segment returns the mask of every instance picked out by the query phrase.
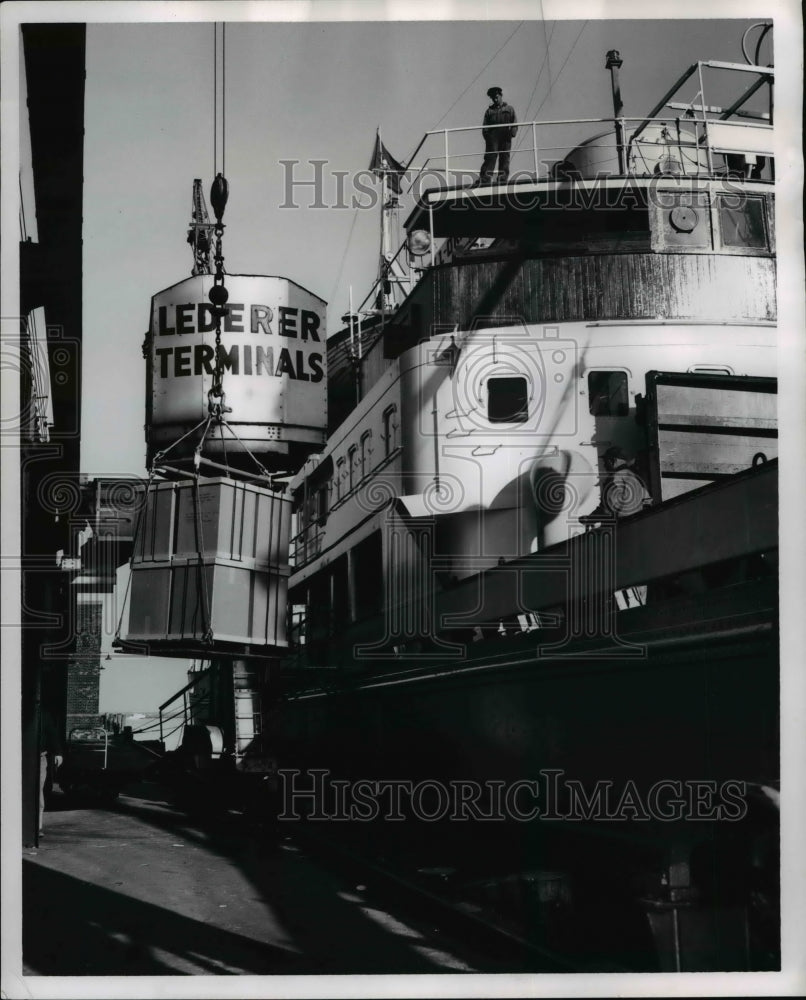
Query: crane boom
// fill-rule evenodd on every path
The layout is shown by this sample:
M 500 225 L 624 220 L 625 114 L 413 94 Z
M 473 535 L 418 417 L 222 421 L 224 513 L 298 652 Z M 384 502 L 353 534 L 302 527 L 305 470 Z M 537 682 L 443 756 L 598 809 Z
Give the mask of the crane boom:
M 202 189 L 202 179 L 193 179 L 192 216 L 187 236 L 187 241 L 191 246 L 193 252 L 194 264 L 192 271 L 193 276 L 213 273 L 212 258 L 214 225 L 210 220 Z

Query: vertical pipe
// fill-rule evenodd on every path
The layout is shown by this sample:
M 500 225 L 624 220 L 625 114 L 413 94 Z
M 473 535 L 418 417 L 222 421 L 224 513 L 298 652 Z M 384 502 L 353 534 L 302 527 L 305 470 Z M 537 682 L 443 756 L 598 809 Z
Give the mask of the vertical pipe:
M 429 203 L 429 223 L 430 245 L 430 263 L 433 268 L 434 265 L 434 237 L 433 214 L 433 205 Z
M 708 173 L 712 176 L 714 172 L 706 108 L 707 104 L 704 88 L 704 82 L 702 70 L 702 62 L 698 61 L 697 66 L 701 103 L 703 124 L 706 146 L 706 152 L 708 167 Z
M 350 339 L 351 351 L 355 356 L 355 340 L 354 323 L 353 300 L 353 295 L 352 284 L 349 287 L 349 312 L 350 334 Z
M 672 908 L 673 942 L 674 948 L 675 972 L 682 972 L 682 967 L 681 944 L 678 906 L 673 903 Z
M 536 123 L 533 121 L 531 125 L 533 142 L 533 153 L 535 176 L 535 180 L 538 180 L 539 170 L 539 165 L 537 147 L 537 140 Z
M 360 346 L 356 348 L 355 323 L 355 318 L 353 306 L 353 298 L 352 285 L 349 286 L 349 304 L 350 326 L 351 350 L 351 361 L 354 371 L 356 398 L 356 406 L 360 401 L 361 397 L 360 386 L 361 381 L 360 370 Z M 381 284 L 381 295 L 383 295 L 383 287 Z
M 446 186 L 449 186 L 449 134 L 447 128 L 444 131 L 444 143 L 445 165 L 445 174 Z
M 625 174 L 624 151 L 624 138 L 623 123 L 619 120 L 622 114 L 623 106 L 620 92 L 619 69 L 624 64 L 617 50 L 609 50 L 606 55 L 606 67 L 611 73 L 611 83 L 613 102 L 614 120 L 617 148 L 619 174 Z

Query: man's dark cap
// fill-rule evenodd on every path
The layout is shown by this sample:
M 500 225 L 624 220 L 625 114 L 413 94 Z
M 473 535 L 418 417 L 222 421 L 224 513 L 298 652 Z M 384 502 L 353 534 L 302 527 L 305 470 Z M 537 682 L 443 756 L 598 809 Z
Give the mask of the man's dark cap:
M 502 88 L 498 87 L 490 87 L 487 92 L 487 96 L 492 97 L 496 94 L 503 94 Z

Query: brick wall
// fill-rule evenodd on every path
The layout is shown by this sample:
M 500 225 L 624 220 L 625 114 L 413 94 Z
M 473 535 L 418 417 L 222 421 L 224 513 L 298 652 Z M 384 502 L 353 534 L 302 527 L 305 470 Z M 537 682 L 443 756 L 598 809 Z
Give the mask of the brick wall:
M 102 601 L 100 595 L 81 595 L 83 599 L 76 603 L 76 635 L 75 652 L 70 659 L 67 675 L 66 710 L 66 727 L 68 734 L 71 728 L 79 726 L 100 725 L 102 720 L 98 712 L 99 704 L 101 631 L 102 627 Z

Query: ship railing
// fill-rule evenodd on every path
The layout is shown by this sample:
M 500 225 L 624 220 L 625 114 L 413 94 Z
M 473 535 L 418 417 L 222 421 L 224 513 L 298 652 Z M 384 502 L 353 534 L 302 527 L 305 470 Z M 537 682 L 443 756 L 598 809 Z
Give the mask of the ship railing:
M 563 119 L 517 122 L 512 125 L 487 126 L 491 130 L 517 128 L 522 142 L 515 138 L 510 153 L 512 167 L 508 182 L 555 180 L 574 175 L 575 161 L 587 161 L 575 170 L 579 178 L 649 176 L 666 173 L 705 178 L 737 174 L 738 157 L 771 161 L 763 168 L 772 180 L 772 125 L 763 117 L 757 121 L 729 121 L 722 118 L 697 117 L 698 104 L 680 114 L 608 118 Z M 435 180 L 440 187 L 460 186 L 479 177 L 485 152 L 481 125 L 428 131 L 410 159 L 405 179 L 410 194 L 424 194 L 424 184 Z M 412 165 L 419 152 L 428 152 L 437 142 L 440 148 L 429 153 L 417 168 Z M 604 126 L 606 131 L 592 136 L 580 126 Z M 467 138 L 473 138 L 473 150 L 468 148 Z M 524 135 L 529 137 L 528 145 L 522 145 Z M 670 161 L 677 151 L 677 164 Z M 475 160 L 476 167 L 465 166 Z
M 378 333 L 383 327 L 387 319 L 391 317 L 394 311 L 385 307 L 385 296 L 381 295 L 385 282 L 391 278 L 394 273 L 394 264 L 399 264 L 406 277 L 406 281 L 410 289 L 413 285 L 425 267 L 413 264 L 409 252 L 408 240 L 403 240 L 394 254 L 386 260 L 381 273 L 375 281 L 364 298 L 354 310 L 354 315 L 358 318 L 359 324 L 358 337 L 362 344 L 362 349 L 366 349 L 360 327 L 360 318 L 379 317 L 381 322 L 377 330 L 373 330 L 374 334 Z M 373 306 L 380 296 L 382 305 L 380 309 Z
M 322 547 L 323 533 L 317 524 L 308 524 L 291 537 L 289 551 L 289 564 L 293 569 L 303 567 L 320 553 Z
M 591 181 L 622 178 L 666 176 L 700 179 L 774 180 L 773 111 L 773 67 L 700 60 L 689 67 L 647 115 L 533 120 L 485 127 L 492 130 L 518 128 L 510 154 L 508 185 L 524 182 Z M 437 264 L 432 209 L 427 200 L 435 192 L 478 185 L 485 151 L 482 133 L 484 125 L 428 130 L 406 162 L 401 191 L 429 210 L 430 254 L 416 258 L 406 251 L 406 238 L 357 310 L 374 301 L 397 261 L 406 273 L 409 289 L 428 266 Z M 737 96 L 721 107 L 709 103 L 705 87 L 715 73 L 724 80 L 730 75 Z M 766 112 L 747 108 L 747 102 L 765 86 L 770 89 Z M 590 136 L 595 125 L 602 130 Z M 727 92 L 721 84 L 716 93 Z
M 772 155 L 772 125 L 774 67 L 703 59 L 690 65 L 645 117 L 626 117 L 541 120 L 517 122 L 519 142 L 512 152 L 514 156 L 524 153 L 529 156 L 534 180 L 541 175 L 541 159 L 546 153 L 585 147 L 591 140 L 578 130 L 583 125 L 608 124 L 618 157 L 618 175 L 636 173 L 630 167 L 629 148 L 651 132 L 653 125 L 669 126 L 670 119 L 696 126 L 695 145 L 704 151 L 704 169 L 695 171 L 698 176 L 713 176 L 720 166 L 718 157 L 725 154 Z M 411 187 L 416 186 L 422 173 L 433 163 L 442 161 L 445 178 L 450 177 L 450 161 L 479 155 L 483 144 L 478 141 L 483 130 L 510 129 L 511 123 L 488 126 L 480 125 L 431 130 L 425 134 L 406 164 L 407 177 L 418 155 L 426 147 L 430 152 L 413 179 Z M 721 82 L 712 92 L 735 94 L 724 107 L 713 106 L 708 102 L 706 82 L 712 88 L 714 76 Z M 746 108 L 748 101 L 764 87 L 768 88 L 767 112 L 762 112 Z M 475 152 L 457 149 L 456 144 L 463 137 L 473 137 Z M 430 151 L 436 140 L 442 146 L 438 154 Z M 521 145 L 528 135 L 532 144 L 522 150 Z M 548 142 L 542 141 L 547 129 L 552 132 Z M 676 120 L 669 112 L 683 112 Z M 698 155 L 694 161 L 699 168 L 701 159 Z M 568 128 L 574 128 L 578 134 L 569 133 Z
M 606 179 L 651 178 L 662 176 L 691 179 L 774 180 L 773 133 L 770 113 L 742 112 L 737 103 L 725 109 L 692 102 L 686 104 L 666 102 L 676 114 L 653 114 L 649 116 L 539 120 L 515 123 L 521 136 L 530 136 L 530 144 L 511 148 L 508 185 L 526 182 L 548 184 L 559 181 L 595 182 Z M 477 125 L 428 131 L 409 159 L 401 192 L 410 195 L 418 205 L 429 208 L 430 254 L 416 262 L 405 251 L 409 243 L 405 239 L 392 259 L 408 269 L 411 278 L 437 262 L 432 212 L 428 200 L 429 194 L 478 186 L 485 143 L 479 133 L 485 128 Z M 435 144 L 440 146 L 416 168 L 412 166 L 419 155 Z M 359 309 L 378 293 L 384 274 L 375 283 Z M 727 116 L 745 113 L 757 120 L 727 120 Z M 592 125 L 605 129 L 591 135 Z M 507 124 L 487 128 L 513 128 Z M 473 151 L 467 148 L 472 137 Z

